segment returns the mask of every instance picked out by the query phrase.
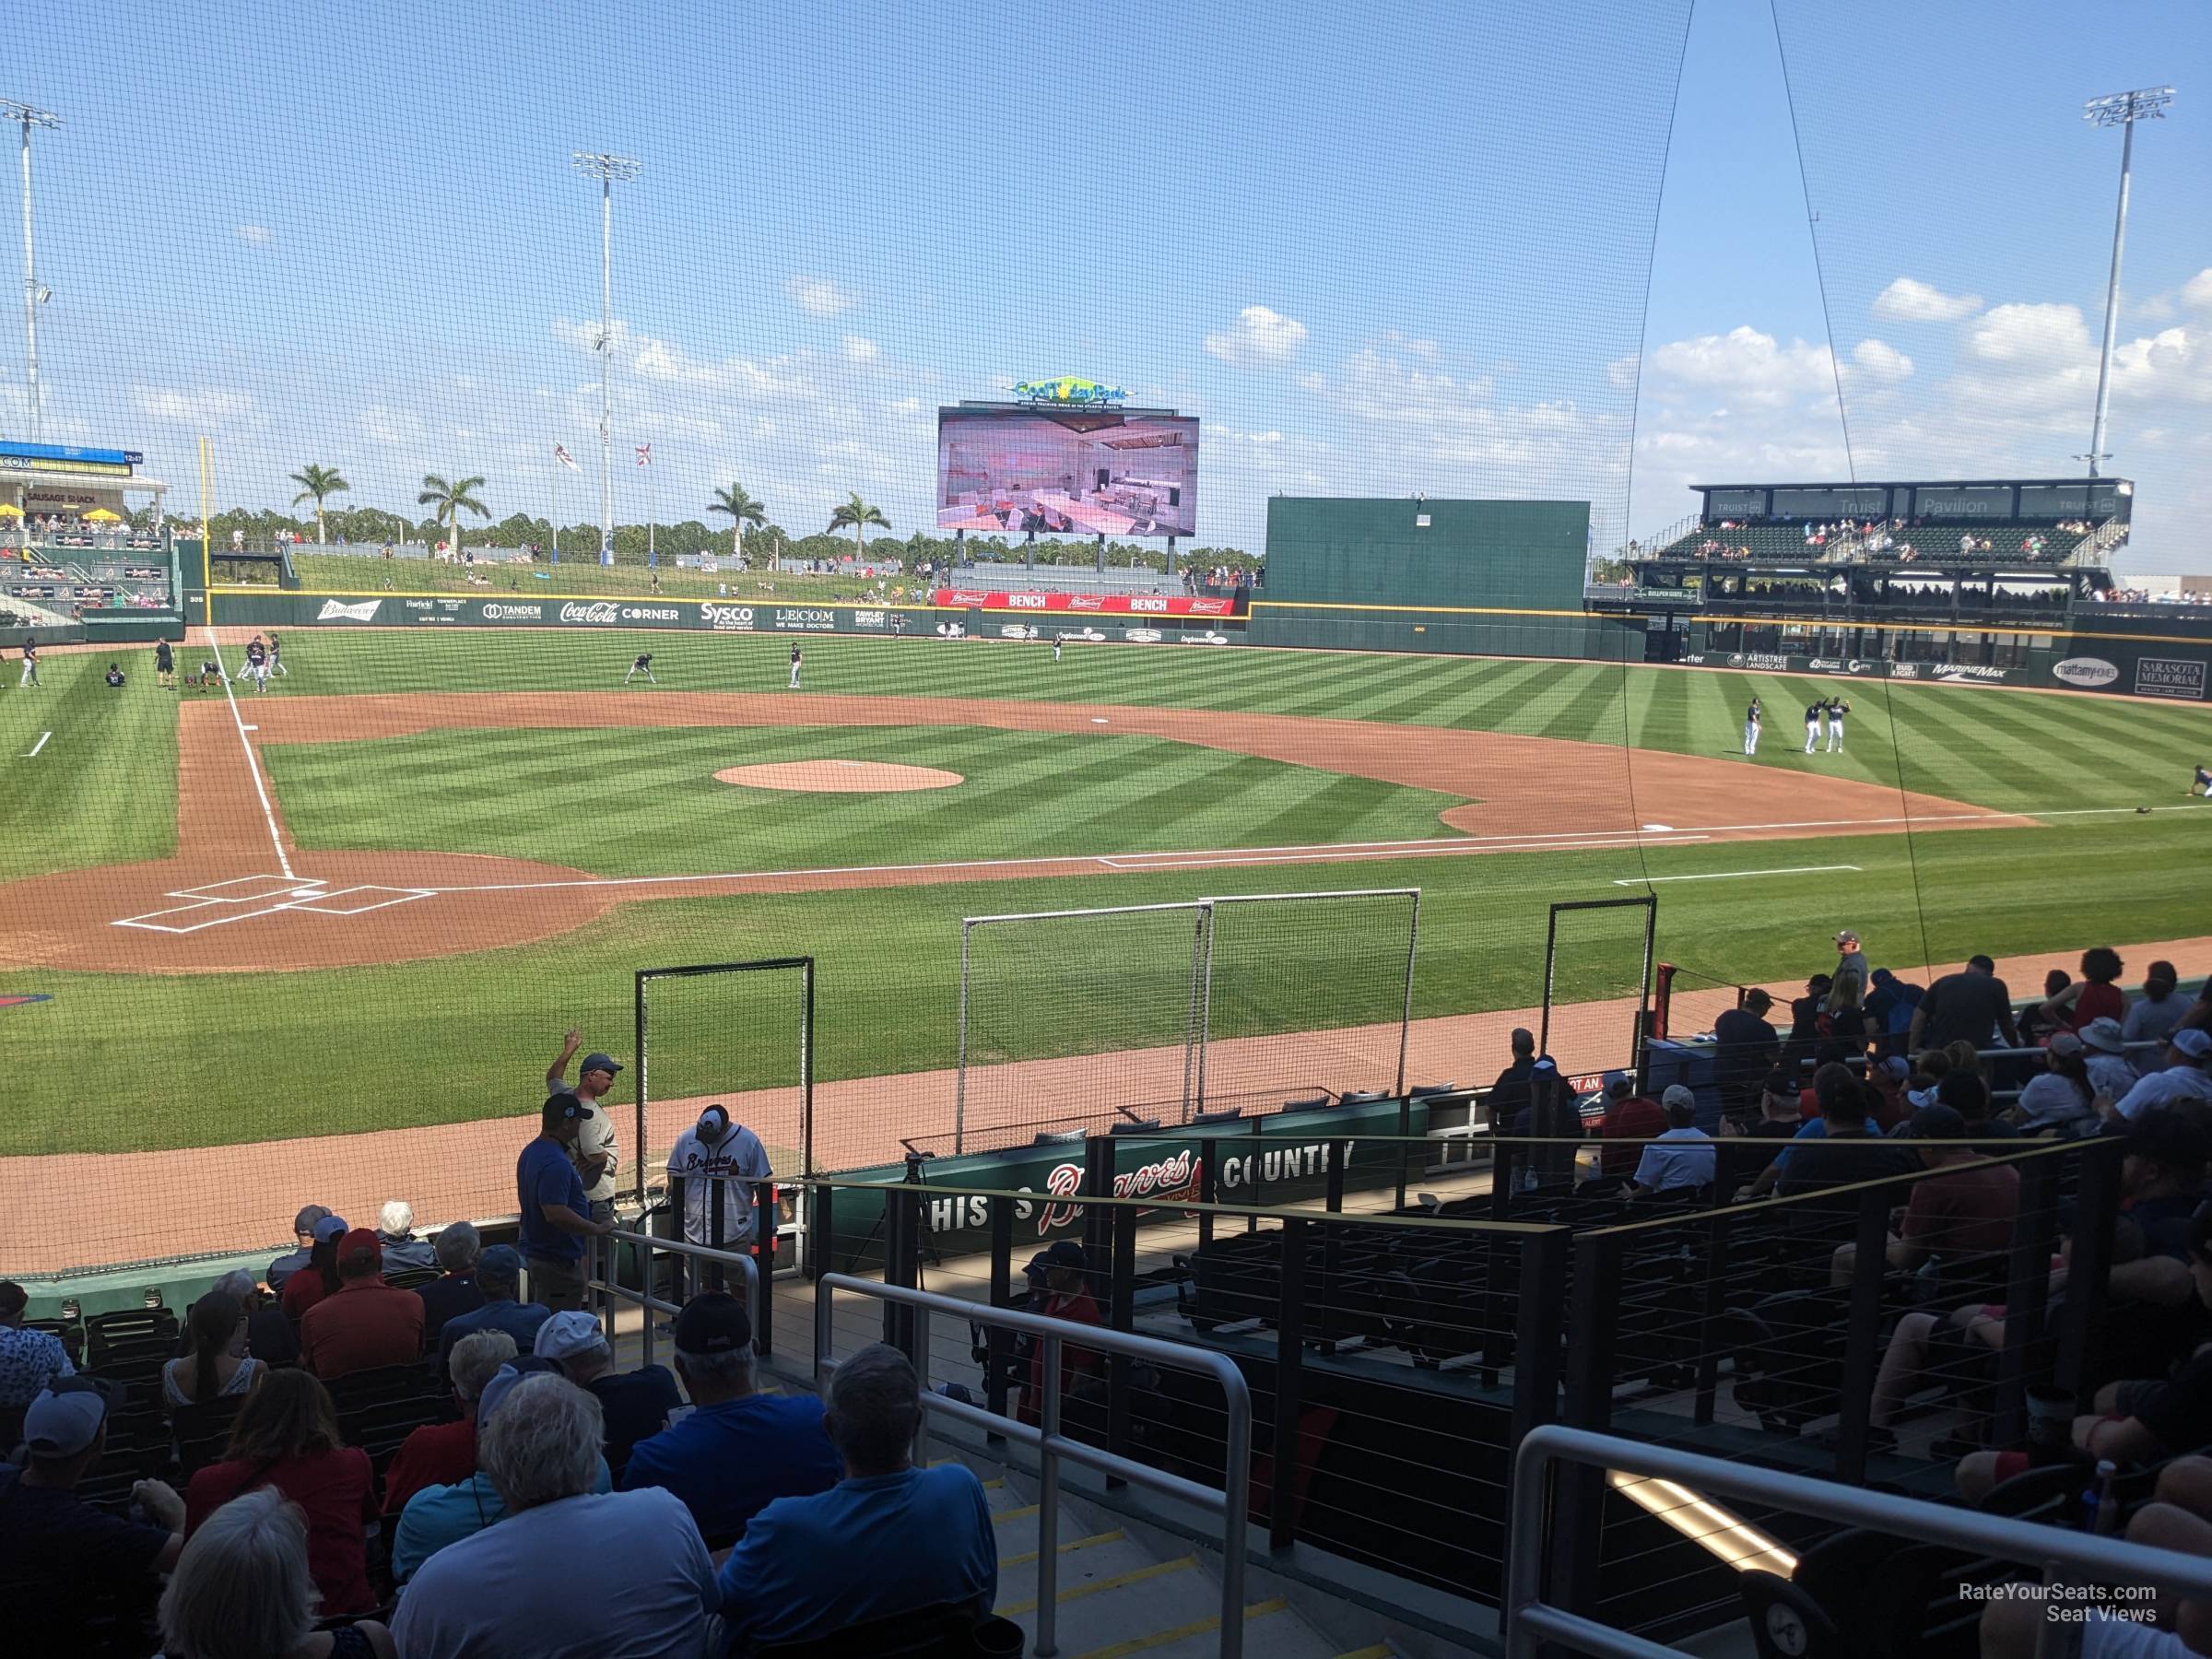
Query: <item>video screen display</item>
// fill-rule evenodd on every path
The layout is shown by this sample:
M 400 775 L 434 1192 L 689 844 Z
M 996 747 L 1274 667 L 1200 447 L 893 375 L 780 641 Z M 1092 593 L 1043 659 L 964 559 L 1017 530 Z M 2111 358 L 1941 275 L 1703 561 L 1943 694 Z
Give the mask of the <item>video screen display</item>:
M 939 410 L 938 529 L 1003 534 L 1104 535 L 1112 537 L 1194 536 L 1199 423 L 1196 418 L 1120 413 L 1110 409 L 989 408 L 947 407 Z

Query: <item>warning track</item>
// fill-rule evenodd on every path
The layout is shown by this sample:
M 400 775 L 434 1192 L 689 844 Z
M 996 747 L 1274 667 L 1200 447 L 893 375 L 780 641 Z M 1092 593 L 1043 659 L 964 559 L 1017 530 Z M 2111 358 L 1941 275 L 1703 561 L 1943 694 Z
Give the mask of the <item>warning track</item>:
M 119 972 L 179 973 L 307 970 L 409 961 L 530 943 L 585 926 L 618 905 L 665 897 L 865 888 L 1091 875 L 1688 845 L 1940 828 L 2020 827 L 2035 819 L 1856 782 L 1612 745 L 1347 720 L 1112 705 L 781 693 L 675 693 L 642 699 L 582 692 L 483 695 L 394 694 L 253 700 L 252 735 L 221 702 L 191 702 L 179 709 L 178 853 L 163 861 L 61 873 L 0 885 L 0 956 L 18 964 Z M 1441 818 L 1453 834 L 1401 841 L 1081 854 L 613 878 L 551 864 L 457 852 L 298 851 L 260 784 L 260 745 L 374 739 L 437 729 L 790 726 L 925 726 L 1150 736 L 1466 797 Z

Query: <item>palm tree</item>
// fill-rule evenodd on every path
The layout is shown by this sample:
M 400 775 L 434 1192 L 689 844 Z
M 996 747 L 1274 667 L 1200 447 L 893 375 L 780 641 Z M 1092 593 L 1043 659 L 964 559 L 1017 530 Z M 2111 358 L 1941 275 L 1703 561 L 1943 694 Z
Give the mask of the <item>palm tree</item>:
M 845 503 L 841 504 L 832 511 L 828 528 L 832 533 L 849 525 L 855 530 L 858 556 L 865 559 L 865 527 L 871 525 L 889 529 L 889 523 L 879 509 L 864 501 L 857 493 L 853 493 Z
M 764 506 L 747 492 L 741 484 L 734 483 L 725 489 L 717 489 L 710 511 L 729 515 L 733 518 L 733 555 L 739 563 L 743 563 L 743 532 L 746 524 L 761 524 L 765 523 Z
M 461 513 L 465 509 L 488 520 L 489 511 L 471 493 L 486 482 L 483 476 L 471 476 L 451 483 L 437 475 L 424 475 L 422 489 L 418 498 L 418 504 L 433 505 L 435 520 L 441 524 L 451 522 L 449 548 L 457 557 L 461 545 Z
M 325 543 L 326 537 L 324 530 L 324 500 L 328 495 L 350 490 L 350 485 L 335 469 L 308 463 L 300 472 L 290 475 L 291 480 L 302 486 L 301 491 L 292 499 L 292 506 L 312 498 L 316 510 L 318 547 Z

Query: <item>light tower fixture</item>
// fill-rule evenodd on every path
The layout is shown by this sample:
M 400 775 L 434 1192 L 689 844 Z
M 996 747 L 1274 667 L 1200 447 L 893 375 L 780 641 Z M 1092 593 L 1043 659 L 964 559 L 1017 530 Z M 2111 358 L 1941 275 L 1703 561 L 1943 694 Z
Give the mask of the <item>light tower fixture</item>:
M 2116 340 L 2120 280 L 2130 192 L 2134 128 L 2138 121 L 2160 119 L 2174 99 L 2175 88 L 2164 86 L 2106 95 L 2085 101 L 2084 120 L 2096 128 L 2121 127 L 2124 133 L 2119 187 L 2091 442 L 2086 457 L 2091 477 L 2100 476 L 2101 463 L 2111 458 L 2105 449 L 2110 388 L 2110 373 Z
M 63 124 L 61 118 L 53 112 L 14 99 L 0 99 L 0 118 L 19 125 L 24 264 L 23 294 L 27 345 L 26 379 L 28 435 L 32 443 L 42 441 L 43 390 L 40 376 L 37 343 L 38 307 L 51 300 L 51 291 L 36 276 L 33 229 L 31 155 L 32 128 L 56 129 Z
M 611 398 L 610 368 L 613 343 L 611 326 L 611 186 L 614 182 L 629 182 L 639 177 L 642 163 L 635 158 L 608 152 L 576 151 L 571 154 L 571 166 L 586 177 L 596 179 L 602 185 L 602 325 L 594 346 L 600 357 L 602 386 L 602 414 L 599 428 L 602 455 L 602 539 L 599 562 L 605 567 L 614 563 L 612 487 Z

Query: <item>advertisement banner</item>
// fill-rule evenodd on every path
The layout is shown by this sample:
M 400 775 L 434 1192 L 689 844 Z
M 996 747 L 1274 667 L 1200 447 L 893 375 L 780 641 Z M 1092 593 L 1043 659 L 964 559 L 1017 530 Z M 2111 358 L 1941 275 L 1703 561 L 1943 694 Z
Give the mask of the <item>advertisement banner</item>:
M 998 591 L 947 587 L 933 592 L 933 603 L 940 606 L 1053 613 L 1191 617 L 1230 617 L 1236 613 L 1231 598 L 1182 595 L 1082 594 Z
M 2206 694 L 2206 663 L 2202 659 L 2144 656 L 2137 659 L 2134 689 L 2139 695 L 2195 700 L 2204 700 Z

